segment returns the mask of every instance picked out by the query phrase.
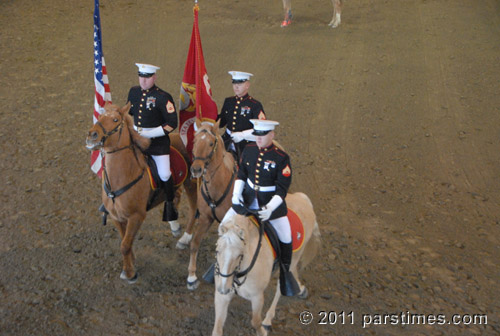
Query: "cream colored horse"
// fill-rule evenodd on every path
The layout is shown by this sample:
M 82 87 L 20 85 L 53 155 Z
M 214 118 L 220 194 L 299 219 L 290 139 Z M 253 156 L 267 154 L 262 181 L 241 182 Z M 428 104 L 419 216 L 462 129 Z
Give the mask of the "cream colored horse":
M 341 12 L 343 1 L 344 0 L 332 0 L 333 10 L 333 15 L 332 19 L 329 24 L 332 28 L 335 28 L 340 25 L 341 21 Z M 281 24 L 281 27 L 285 27 L 291 24 L 292 17 L 291 6 L 291 0 L 283 0 L 284 16 L 285 14 L 284 19 Z
M 223 326 L 227 316 L 228 306 L 235 293 L 251 302 L 252 308 L 252 325 L 255 329 L 257 335 L 266 335 L 271 326 L 271 322 L 274 317 L 276 306 L 281 295 L 278 281 L 275 295 L 263 321 L 261 315 L 264 302 L 264 292 L 271 280 L 274 258 L 273 251 L 266 239 L 262 238 L 260 250 L 253 266 L 249 269 L 259 244 L 259 230 L 248 217 L 236 215 L 221 223 L 219 227 L 219 238 L 217 242 L 217 248 L 215 278 L 215 323 L 211 336 L 219 336 L 223 334 Z M 304 241 L 300 249 L 294 252 L 290 269 L 300 286 L 299 298 L 306 298 L 308 293 L 306 287 L 300 283 L 298 275 L 297 266 L 300 260 L 302 268 L 306 266 L 314 257 L 321 242 L 319 229 L 311 201 L 305 194 L 301 193 L 287 194 L 286 200 L 288 207 L 298 214 L 304 226 Z M 249 272 L 244 276 L 238 277 L 240 272 Z

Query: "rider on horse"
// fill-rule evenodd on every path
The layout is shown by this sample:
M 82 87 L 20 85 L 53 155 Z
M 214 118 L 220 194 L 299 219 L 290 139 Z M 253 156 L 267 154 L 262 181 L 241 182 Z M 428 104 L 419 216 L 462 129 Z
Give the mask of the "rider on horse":
M 261 103 L 248 94 L 250 83 L 250 77 L 254 75 L 246 72 L 234 71 L 228 71 L 232 78 L 233 89 L 235 96 L 226 98 L 220 113 L 217 118 L 220 122 L 220 127 L 226 127 L 226 131 L 222 136 L 226 150 L 231 152 L 235 157 L 237 162 L 246 145 L 251 142 L 255 142 L 255 137 L 252 133 L 252 125 L 249 119 L 266 119 L 265 113 Z
M 171 174 L 170 163 L 170 139 L 168 135 L 177 127 L 177 113 L 172 96 L 167 92 L 161 89 L 155 85 L 156 77 L 156 71 L 161 68 L 153 65 L 136 63 L 138 68 L 139 86 L 135 86 L 130 89 L 128 96 L 128 101 L 132 103 L 129 113 L 134 118 L 134 127 L 142 137 L 151 138 L 151 144 L 145 153 L 151 156 L 156 164 L 162 187 L 166 195 L 163 216 L 163 221 L 174 221 L 178 219 L 178 214 L 173 202 L 175 194 L 173 178 Z
M 299 293 L 299 287 L 293 275 L 290 271 L 290 267 L 292 256 L 292 237 L 290 223 L 287 217 L 288 210 L 285 200 L 292 178 L 292 170 L 288 154 L 276 146 L 273 142 L 275 126 L 279 125 L 277 121 L 252 119 L 251 121 L 254 125 L 252 134 L 256 136 L 256 142 L 246 146 L 241 156 L 237 178 L 234 185 L 232 200 L 233 207 L 227 212 L 223 220 L 235 214 L 244 206 L 252 210 L 258 210 L 258 217 L 263 223 L 268 222 L 273 226 L 280 241 L 280 260 L 282 265 L 280 273 L 280 285 L 281 293 L 286 296 L 293 296 Z

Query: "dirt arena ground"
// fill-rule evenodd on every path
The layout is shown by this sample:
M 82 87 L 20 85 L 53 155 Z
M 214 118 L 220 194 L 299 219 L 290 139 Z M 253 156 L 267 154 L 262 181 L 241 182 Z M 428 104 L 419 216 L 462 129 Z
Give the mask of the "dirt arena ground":
M 294 170 L 293 191 L 305 191 L 313 201 L 323 236 L 323 250 L 301 276 L 311 295 L 307 300 L 282 299 L 271 335 L 500 335 L 500 157 L 499 144 L 500 106 L 500 0 L 347 0 L 339 29 L 329 29 L 331 2 L 293 0 L 295 20 L 287 29 L 280 29 L 281 1 L 200 0 L 200 28 L 206 64 L 218 107 L 232 93 L 228 69 L 255 73 L 250 93 L 262 102 L 269 118 L 281 121 L 277 137 L 290 153 Z M 99 213 L 100 181 L 91 171 L 84 138 L 92 123 L 93 95 L 93 1 L 55 1 L 4 0 L 0 2 L 0 97 L 4 104 L 0 116 L 1 155 L 0 276 L 0 335 L 210 335 L 214 319 L 213 286 L 203 283 L 192 293 L 186 287 L 188 252 L 175 249 L 175 243 L 157 208 L 149 214 L 135 245 L 140 280 L 131 286 L 119 279 L 121 264 L 118 234 L 111 225 L 101 226 Z M 178 97 L 192 26 L 192 1 L 100 0 L 104 49 L 114 103 L 125 104 L 128 88 L 137 83 L 135 61 L 160 65 L 158 85 Z M 252 335 L 249 306 L 243 299 L 234 299 L 226 325 L 226 335 Z M 199 275 L 213 260 L 216 237 L 215 224 L 202 246 L 198 265 Z M 425 314 L 427 323 L 402 324 L 401 315 Z M 298 314 L 309 310 L 315 318 L 310 325 L 301 325 Z M 321 312 L 332 312 L 330 321 L 321 322 Z M 184 224 L 187 208 L 183 202 L 180 219 Z

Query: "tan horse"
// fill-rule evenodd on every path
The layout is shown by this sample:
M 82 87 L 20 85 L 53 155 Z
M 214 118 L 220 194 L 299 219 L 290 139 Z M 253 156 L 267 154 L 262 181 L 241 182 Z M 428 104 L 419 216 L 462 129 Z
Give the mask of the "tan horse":
M 89 131 L 86 141 L 87 148 L 91 150 L 100 150 L 104 156 L 102 200 L 121 236 L 121 243 L 120 247 L 123 258 L 123 269 L 120 278 L 134 284 L 138 278 L 134 266 L 134 254 L 132 250 L 134 239 L 141 225 L 145 219 L 148 207 L 152 208 L 165 201 L 163 190 L 151 204 L 153 193 L 147 171 L 147 165 L 145 157 L 141 151 L 146 149 L 150 145 L 150 140 L 141 136 L 134 130 L 132 118 L 128 114 L 130 103 L 121 108 L 114 105 L 106 105 L 104 113 L 99 116 L 98 121 Z M 192 227 L 195 220 L 196 192 L 196 186 L 189 177 L 184 182 L 184 187 L 189 199 L 190 211 L 188 227 Z M 183 147 L 178 134 L 174 132 L 171 136 L 171 145 L 177 149 L 187 159 L 187 152 Z M 175 202 L 177 207 L 179 203 L 181 191 L 177 189 Z M 109 197 L 105 189 L 113 191 L 115 197 Z
M 193 236 L 186 232 L 177 245 L 178 248 L 183 248 L 190 244 L 190 259 L 188 269 L 187 285 L 190 290 L 196 289 L 199 285 L 199 281 L 196 275 L 196 266 L 199 247 L 203 238 L 214 220 L 221 221 L 227 211 L 231 206 L 231 198 L 237 167 L 233 157 L 230 153 L 225 150 L 224 144 L 219 132 L 219 121 L 215 124 L 209 123 L 203 123 L 199 120 L 196 120 L 197 130 L 195 134 L 193 148 L 193 159 L 190 170 L 192 178 L 199 178 L 199 186 L 197 196 L 197 206 L 199 213 L 197 228 Z
M 261 239 L 261 244 L 259 252 L 252 267 L 251 265 L 259 244 L 259 230 L 247 216 L 235 215 L 221 223 L 219 227 L 219 238 L 217 242 L 215 274 L 215 323 L 211 336 L 219 336 L 223 334 L 223 328 L 227 315 L 228 306 L 235 293 L 251 302 L 252 310 L 252 325 L 255 329 L 257 335 L 267 335 L 274 317 L 276 306 L 281 295 L 278 281 L 275 295 L 263 321 L 261 315 L 264 302 L 264 292 L 271 280 L 274 258 L 273 251 L 270 245 L 265 239 Z M 306 287 L 300 283 L 297 268 L 299 260 L 303 269 L 314 257 L 321 242 L 320 233 L 311 201 L 304 193 L 287 194 L 286 200 L 287 206 L 295 212 L 303 223 L 305 236 L 301 248 L 293 253 L 290 269 L 300 286 L 299 298 L 306 298 L 308 294 Z M 247 275 L 241 276 L 240 272 Z
M 333 15 L 332 19 L 329 24 L 333 29 L 339 26 L 341 22 L 341 12 L 342 8 L 343 0 L 332 0 L 333 10 Z M 281 27 L 285 27 L 291 24 L 292 17 L 291 6 L 291 0 L 283 0 L 284 15 L 284 19 L 281 24 Z

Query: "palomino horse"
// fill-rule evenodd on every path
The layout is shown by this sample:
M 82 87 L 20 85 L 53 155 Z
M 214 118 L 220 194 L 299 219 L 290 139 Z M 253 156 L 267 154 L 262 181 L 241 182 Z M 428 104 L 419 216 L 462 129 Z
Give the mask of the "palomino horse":
M 130 103 L 120 108 L 114 105 L 106 105 L 104 113 L 99 116 L 98 120 L 89 131 L 86 141 L 87 148 L 91 150 L 100 150 L 106 160 L 103 169 L 103 181 L 102 200 L 121 236 L 121 243 L 120 247 L 123 258 L 123 268 L 120 278 L 131 283 L 137 282 L 137 275 L 134 266 L 134 255 L 132 248 L 135 237 L 146 216 L 147 210 L 165 201 L 165 195 L 161 190 L 154 199 L 155 193 L 152 188 L 147 169 L 148 167 L 145 157 L 141 151 L 146 149 L 150 145 L 150 140 L 139 135 L 133 128 L 133 120 L 128 114 Z M 189 177 L 184 182 L 184 187 L 189 198 L 190 214 L 188 227 L 192 227 L 195 221 L 196 191 L 196 186 Z M 175 133 L 170 135 L 172 145 L 186 158 L 188 153 L 182 146 L 179 135 Z M 180 197 L 180 190 L 177 189 L 175 202 L 177 207 Z
M 333 15 L 332 19 L 329 24 L 332 28 L 335 28 L 341 24 L 341 12 L 343 0 L 332 0 L 333 10 Z M 291 4 L 291 0 L 283 0 L 284 16 L 285 14 L 284 19 L 281 24 L 281 27 L 285 27 L 289 25 L 290 25 L 292 19 Z
M 177 244 L 177 248 L 185 248 L 190 242 L 190 258 L 188 272 L 187 284 L 190 291 L 195 289 L 199 286 L 199 281 L 196 275 L 196 268 L 197 256 L 200 244 L 203 238 L 214 220 L 221 221 L 227 211 L 231 206 L 231 199 L 234 182 L 236 175 L 237 167 L 233 156 L 225 150 L 224 143 L 219 133 L 219 122 L 214 124 L 210 123 L 203 123 L 196 119 L 197 130 L 195 134 L 193 148 L 193 160 L 191 166 L 191 177 L 201 179 L 197 194 L 197 206 L 199 214 L 197 229 L 193 236 L 186 232 Z
M 240 215 L 235 215 L 220 224 L 216 252 L 215 281 L 215 323 L 211 336 L 218 336 L 222 335 L 229 304 L 235 293 L 251 302 L 252 310 L 252 318 L 251 322 L 256 331 L 257 335 L 266 335 L 271 326 L 272 319 L 274 318 L 276 306 L 281 295 L 278 281 L 275 295 L 263 321 L 261 315 L 264 302 L 264 292 L 271 280 L 274 258 L 272 247 L 260 235 L 260 231 L 250 218 Z M 298 275 L 297 266 L 300 260 L 302 269 L 314 258 L 321 242 L 320 233 L 311 201 L 305 194 L 300 193 L 287 194 L 286 202 L 289 209 L 296 213 L 302 222 L 304 228 L 303 241 L 299 249 L 294 251 L 290 268 L 300 287 L 299 298 L 306 298 L 308 294 L 306 287 L 300 283 Z

